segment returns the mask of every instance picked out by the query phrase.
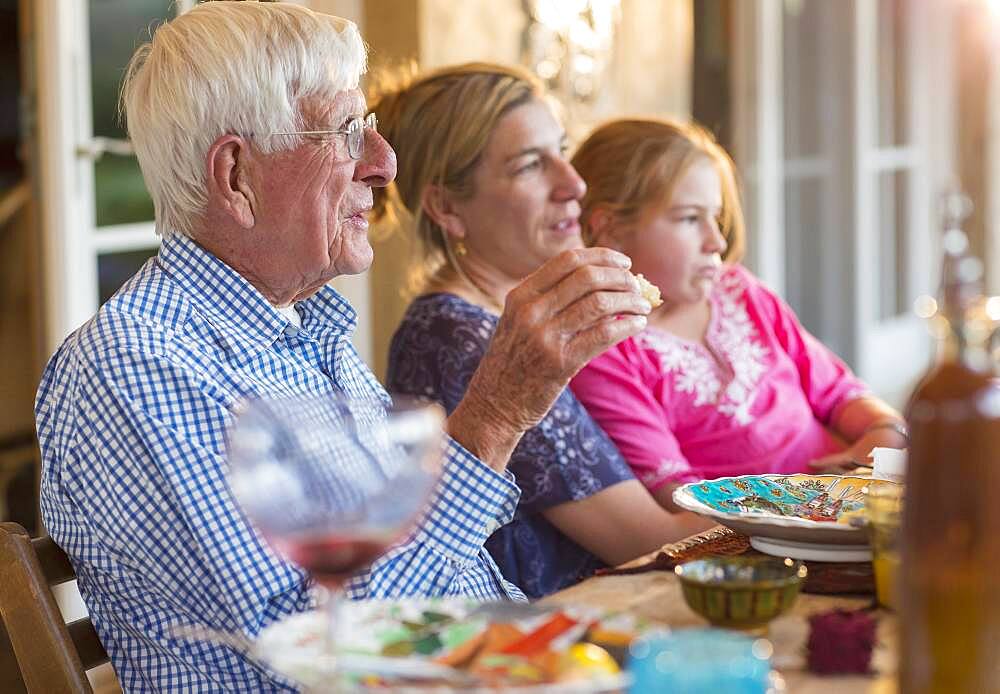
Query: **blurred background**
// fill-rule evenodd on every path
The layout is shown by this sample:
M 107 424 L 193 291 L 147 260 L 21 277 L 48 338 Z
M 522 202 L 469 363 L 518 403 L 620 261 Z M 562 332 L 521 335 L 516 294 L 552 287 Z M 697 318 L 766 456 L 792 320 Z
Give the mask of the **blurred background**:
M 748 266 L 785 297 L 811 331 L 843 356 L 884 398 L 900 406 L 931 355 L 931 339 L 911 308 L 917 295 L 936 293 L 938 194 L 960 185 L 977 205 L 967 224 L 976 251 L 986 262 L 990 292 L 1000 294 L 1000 244 L 995 230 L 1000 199 L 1000 103 L 996 72 L 1000 43 L 1000 0 L 312 0 L 299 3 L 355 20 L 370 45 L 373 68 L 415 60 L 424 69 L 472 59 L 525 63 L 546 80 L 566 107 L 568 131 L 577 139 L 606 117 L 639 113 L 694 118 L 708 126 L 734 155 L 742 175 L 748 218 Z M 150 202 L 116 114 L 117 91 L 128 57 L 156 25 L 195 4 L 185 0 L 0 0 L 0 466 L 0 516 L 35 527 L 37 465 L 31 404 L 42 367 L 60 341 L 87 318 L 156 249 Z M 375 231 L 377 261 L 366 275 L 336 280 L 362 315 L 356 346 L 377 373 L 384 373 L 386 346 L 404 307 L 400 281 L 408 257 L 406 240 Z

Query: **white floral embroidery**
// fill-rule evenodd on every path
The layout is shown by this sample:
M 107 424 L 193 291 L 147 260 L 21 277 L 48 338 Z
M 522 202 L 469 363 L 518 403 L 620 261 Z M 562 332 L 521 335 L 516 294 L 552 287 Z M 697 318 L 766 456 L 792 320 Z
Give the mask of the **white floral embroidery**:
M 724 374 L 718 361 L 712 358 L 704 346 L 685 341 L 663 332 L 648 329 L 639 336 L 640 344 L 658 352 L 663 372 L 674 374 L 674 385 L 677 391 L 693 394 L 695 406 L 713 404 L 720 413 L 731 417 L 742 426 L 755 420 L 750 411 L 754 398 L 756 386 L 766 369 L 765 359 L 769 353 L 768 348 L 759 342 L 757 331 L 750 318 L 743 299 L 743 287 L 739 277 L 728 272 L 721 278 L 717 291 L 718 300 L 713 306 L 720 314 L 714 317 L 706 342 L 714 347 L 718 358 L 728 364 L 732 374 Z

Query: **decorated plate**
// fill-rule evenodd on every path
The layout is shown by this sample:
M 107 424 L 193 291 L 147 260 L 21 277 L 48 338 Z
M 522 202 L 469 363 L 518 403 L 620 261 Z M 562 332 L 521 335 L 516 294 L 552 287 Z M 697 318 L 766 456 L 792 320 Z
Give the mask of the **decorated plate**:
M 264 629 L 253 647 L 254 654 L 269 667 L 311 691 L 388 691 L 399 692 L 460 691 L 485 692 L 607 692 L 623 690 L 630 680 L 620 667 L 627 644 L 643 630 L 636 620 L 628 614 L 611 615 L 594 609 L 500 603 L 479 603 L 461 599 L 442 600 L 346 601 L 340 610 L 337 657 L 327 655 L 326 615 L 315 611 L 290 616 Z
M 754 539 L 777 540 L 779 545 L 868 545 L 868 535 L 864 528 L 852 523 L 852 519 L 862 517 L 864 509 L 864 491 L 872 479 L 865 477 L 796 474 L 792 475 L 753 475 L 725 478 L 685 484 L 674 491 L 673 500 L 681 507 L 712 519 Z

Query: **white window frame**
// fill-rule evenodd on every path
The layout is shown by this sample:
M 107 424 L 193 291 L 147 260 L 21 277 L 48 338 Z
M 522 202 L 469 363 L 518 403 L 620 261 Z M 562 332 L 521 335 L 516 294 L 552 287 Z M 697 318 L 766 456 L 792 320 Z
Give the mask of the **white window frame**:
M 879 285 L 878 248 L 879 240 L 877 188 L 881 174 L 906 173 L 910 176 L 907 203 L 908 244 L 906 256 L 896 261 L 906 264 L 908 281 L 903 302 L 909 307 L 920 294 L 934 294 L 932 247 L 934 204 L 929 177 L 928 137 L 931 130 L 925 105 L 931 102 L 926 74 L 920 74 L 928 55 L 923 48 L 928 29 L 923 3 L 910 3 L 902 29 L 907 32 L 907 65 L 914 71 L 907 87 L 910 141 L 904 146 L 880 147 L 877 138 L 877 60 L 877 2 L 856 1 L 855 6 L 855 163 L 855 281 L 857 296 L 854 307 L 855 362 L 859 373 L 879 390 L 907 391 L 927 365 L 931 343 L 923 322 L 911 312 L 881 320 L 875 311 Z
M 850 149 L 847 167 L 838 166 L 830 185 L 836 186 L 835 200 L 849 211 L 839 221 L 850 229 L 816 228 L 811 233 L 823 233 L 822 247 L 834 265 L 850 269 L 838 286 L 827 276 L 821 300 L 832 304 L 824 314 L 820 337 L 843 344 L 842 355 L 877 392 L 898 406 L 928 362 L 931 343 L 923 323 L 910 312 L 884 320 L 877 315 L 879 174 L 903 170 L 908 174 L 907 205 L 907 250 L 899 259 L 908 269 L 902 302 L 909 306 L 919 294 L 934 293 L 936 270 L 934 260 L 934 190 L 946 180 L 949 121 L 943 108 L 933 112 L 927 105 L 950 101 L 939 94 L 931 99 L 929 85 L 948 88 L 951 74 L 937 66 L 928 66 L 930 27 L 943 20 L 939 4 L 914 1 L 906 9 L 909 82 L 907 86 L 910 141 L 899 147 L 880 147 L 877 141 L 877 3 L 873 0 L 842 0 L 852 20 L 847 28 L 853 35 L 850 79 L 828 87 L 845 91 L 834 96 L 838 102 L 852 105 L 845 112 L 847 122 L 831 122 Z M 737 29 L 734 61 L 735 157 L 745 175 L 748 217 L 748 262 L 759 277 L 781 294 L 786 294 L 787 262 L 784 183 L 814 177 L 834 164 L 822 157 L 788 160 L 783 149 L 783 126 L 788 114 L 783 113 L 783 24 L 784 0 L 740 0 L 735 3 Z M 832 302 L 848 301 L 847 310 L 837 310 Z
M 152 222 L 96 227 L 94 166 L 95 154 L 103 149 L 102 143 L 94 139 L 91 107 L 88 3 L 57 0 L 36 0 L 34 8 L 38 63 L 38 158 L 41 183 L 45 318 L 45 348 L 51 353 L 67 335 L 95 313 L 98 303 L 98 260 L 103 254 L 156 248 L 159 242 Z M 184 12 L 195 4 L 194 0 L 176 0 L 176 12 Z

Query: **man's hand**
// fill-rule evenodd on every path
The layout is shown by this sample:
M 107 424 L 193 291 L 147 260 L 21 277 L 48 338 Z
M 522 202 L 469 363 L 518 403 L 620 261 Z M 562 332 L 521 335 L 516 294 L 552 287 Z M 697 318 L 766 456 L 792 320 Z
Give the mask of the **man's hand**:
M 542 266 L 507 295 L 505 307 L 489 348 L 471 380 L 465 397 L 450 417 L 448 428 L 453 437 L 494 468 L 502 470 L 521 435 L 541 420 L 570 380 L 588 361 L 624 339 L 643 330 L 651 305 L 641 296 L 627 256 L 604 247 L 565 251 Z

